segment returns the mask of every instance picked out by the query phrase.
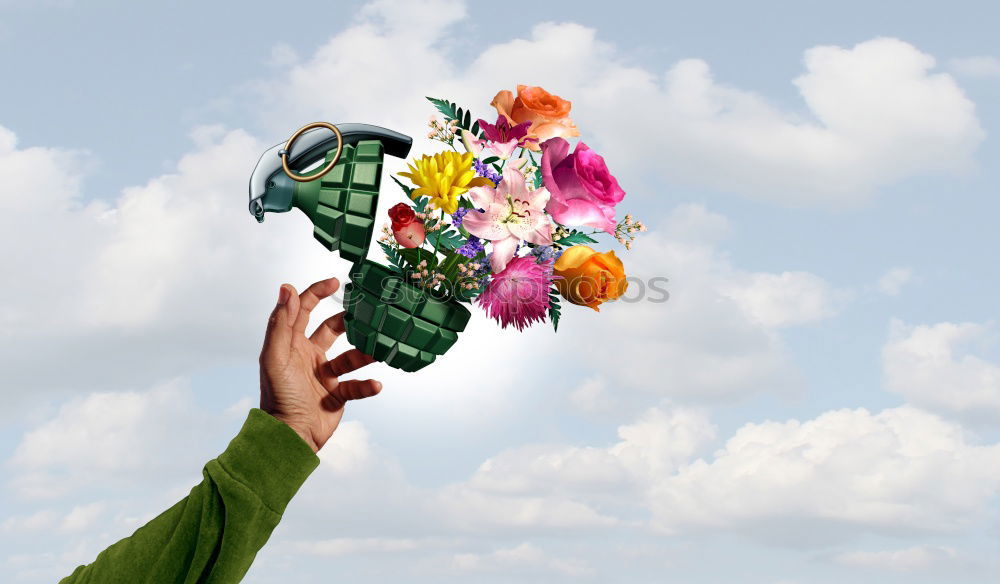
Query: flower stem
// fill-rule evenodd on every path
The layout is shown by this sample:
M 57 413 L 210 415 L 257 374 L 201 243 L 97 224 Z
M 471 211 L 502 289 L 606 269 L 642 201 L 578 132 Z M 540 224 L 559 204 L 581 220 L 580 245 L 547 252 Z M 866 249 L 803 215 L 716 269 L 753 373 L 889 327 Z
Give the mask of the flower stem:
M 435 232 L 437 236 L 434 241 L 434 246 L 435 260 L 439 252 L 438 248 L 440 241 L 442 229 L 438 228 Z M 439 227 L 443 222 L 444 213 L 443 209 L 440 209 Z

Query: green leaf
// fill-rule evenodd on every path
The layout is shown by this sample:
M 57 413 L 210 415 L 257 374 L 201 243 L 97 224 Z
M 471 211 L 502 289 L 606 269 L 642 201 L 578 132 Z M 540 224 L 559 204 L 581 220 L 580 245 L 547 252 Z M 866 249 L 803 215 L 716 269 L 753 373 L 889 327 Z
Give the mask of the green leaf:
M 543 186 L 543 177 L 541 172 L 536 170 L 534 174 L 534 187 L 537 189 Z
M 472 202 L 468 199 L 464 197 L 461 197 L 458 202 L 459 207 L 461 208 L 476 209 Z
M 554 290 L 550 290 L 549 299 L 548 315 L 553 326 L 554 332 L 557 332 L 559 320 L 561 315 L 560 299 Z
M 434 252 L 419 248 L 403 248 L 398 250 L 399 255 L 411 266 L 414 268 L 422 261 L 427 261 L 427 270 L 432 270 L 436 268 L 438 264 L 438 260 Z
M 404 191 L 408 198 L 412 199 L 412 193 L 416 188 L 406 186 L 394 176 L 389 175 L 400 187 Z
M 406 266 L 403 259 L 392 246 L 384 242 L 380 241 L 378 243 L 387 257 L 391 264 L 389 267 L 391 271 L 402 274 L 406 271 Z
M 438 231 L 427 234 L 427 241 L 432 247 L 443 248 L 446 250 L 454 250 L 464 245 L 465 240 L 458 231 L 450 227 Z
M 487 158 L 482 161 L 485 164 L 491 164 L 501 159 L 497 156 L 492 156 Z
M 448 119 L 453 119 L 457 117 L 457 113 L 455 110 L 455 104 L 443 99 L 428 97 L 427 98 L 430 102 L 435 105 L 438 111 Z
M 555 241 L 554 244 L 559 246 L 566 247 L 582 244 L 591 243 L 597 243 L 597 241 L 588 235 L 576 230 L 573 230 L 566 236 Z
M 417 213 L 421 213 L 426 212 L 426 208 L 429 201 L 431 197 L 425 196 L 421 196 L 415 201 L 414 212 Z
M 446 119 L 446 122 L 456 120 L 458 127 L 469 131 L 478 136 L 481 132 L 477 121 L 473 124 L 470 112 L 459 107 L 453 102 L 443 99 L 428 97 L 427 98 Z

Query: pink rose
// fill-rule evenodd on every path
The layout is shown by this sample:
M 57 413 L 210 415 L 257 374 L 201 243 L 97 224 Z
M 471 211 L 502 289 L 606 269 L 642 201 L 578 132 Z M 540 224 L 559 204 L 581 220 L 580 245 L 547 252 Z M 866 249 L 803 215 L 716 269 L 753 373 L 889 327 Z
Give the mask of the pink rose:
M 393 235 L 396 241 L 404 248 L 415 248 L 421 245 L 425 239 L 425 230 L 423 224 L 417 221 L 413 221 L 398 228 L 393 228 Z
M 613 235 L 616 226 L 614 206 L 626 196 L 616 180 L 610 173 L 603 158 L 582 142 L 578 143 L 574 153 L 569 153 L 570 143 L 562 138 L 552 138 L 541 143 L 542 156 L 541 167 L 544 185 L 551 195 L 545 210 L 560 224 L 575 226 L 587 226 L 603 230 Z

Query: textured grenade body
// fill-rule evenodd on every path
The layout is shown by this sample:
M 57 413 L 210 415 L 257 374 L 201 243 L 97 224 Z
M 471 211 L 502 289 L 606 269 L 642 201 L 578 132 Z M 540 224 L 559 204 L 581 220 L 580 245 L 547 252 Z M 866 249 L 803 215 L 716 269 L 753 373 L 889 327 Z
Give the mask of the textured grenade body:
M 428 365 L 454 345 L 457 340 L 457 334 L 465 329 L 471 315 L 467 307 L 454 300 L 442 300 L 407 282 L 398 274 L 392 272 L 386 267 L 369 260 L 365 260 L 355 265 L 345 288 L 345 326 L 349 342 L 363 352 L 396 368 L 406 371 L 415 371 Z
M 307 215 L 314 225 L 314 238 L 327 249 L 340 252 L 341 257 L 355 263 L 366 255 L 373 235 L 379 193 L 383 155 L 383 146 L 378 140 L 367 140 L 344 146 L 339 162 L 320 179 L 308 182 L 296 182 L 293 204 Z M 329 151 L 322 165 L 333 159 L 334 151 Z
M 317 179 L 305 182 L 295 181 L 282 171 L 265 164 L 272 152 L 279 153 L 276 147 L 264 153 L 251 179 L 251 212 L 262 222 L 265 211 L 282 212 L 297 208 L 310 218 L 314 228 L 313 236 L 324 247 L 352 263 L 350 282 L 344 286 L 345 323 L 347 340 L 361 351 L 397 369 L 415 371 L 428 365 L 454 345 L 470 318 L 469 308 L 454 300 L 442 300 L 408 282 L 385 266 L 366 258 L 374 234 L 383 160 L 386 152 L 401 157 L 407 156 L 411 142 L 408 137 L 375 126 L 345 124 L 341 126 L 345 140 L 339 159 L 331 170 Z M 315 135 L 303 134 L 305 142 L 312 140 L 313 152 L 301 155 L 302 166 L 316 168 L 310 172 L 295 169 L 305 177 L 314 176 L 336 157 L 336 144 L 322 143 Z

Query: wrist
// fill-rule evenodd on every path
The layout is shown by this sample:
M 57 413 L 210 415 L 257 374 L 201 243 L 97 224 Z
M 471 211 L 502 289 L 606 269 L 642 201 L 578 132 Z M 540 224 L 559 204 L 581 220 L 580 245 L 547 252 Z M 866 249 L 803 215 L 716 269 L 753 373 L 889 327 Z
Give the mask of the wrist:
M 275 412 L 264 410 L 268 414 L 285 424 L 295 432 L 310 448 L 314 453 L 318 453 L 319 448 L 307 426 L 292 419 Z
M 319 448 L 313 439 L 310 432 L 301 429 L 295 426 L 289 425 L 300 437 L 311 449 L 314 453 L 318 453 Z

